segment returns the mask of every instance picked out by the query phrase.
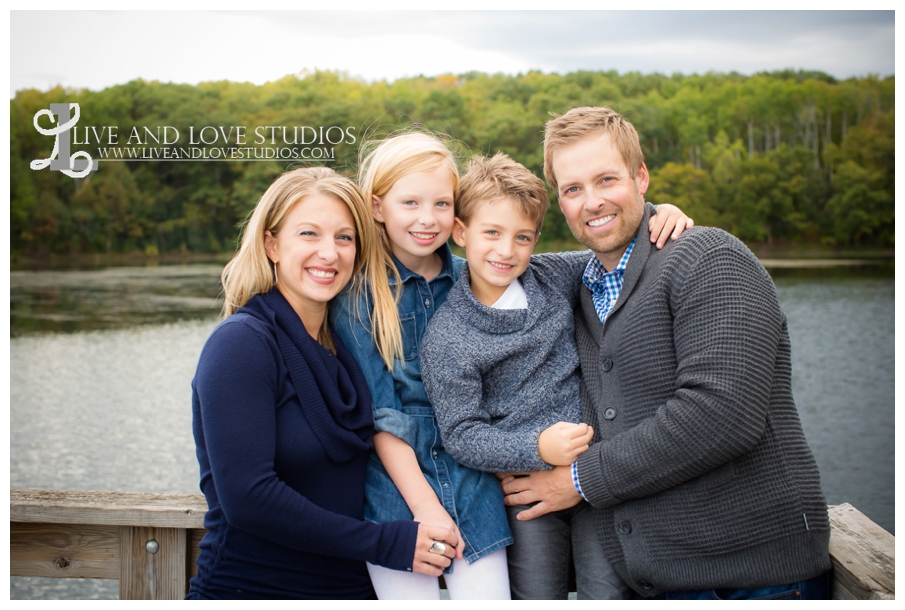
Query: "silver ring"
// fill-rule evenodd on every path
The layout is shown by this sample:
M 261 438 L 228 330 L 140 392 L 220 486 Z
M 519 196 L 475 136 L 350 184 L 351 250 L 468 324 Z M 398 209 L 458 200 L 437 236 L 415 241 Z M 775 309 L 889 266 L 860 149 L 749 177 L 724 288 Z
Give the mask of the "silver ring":
M 442 542 L 437 541 L 433 541 L 428 552 L 440 555 L 445 555 L 447 548 L 446 544 Z

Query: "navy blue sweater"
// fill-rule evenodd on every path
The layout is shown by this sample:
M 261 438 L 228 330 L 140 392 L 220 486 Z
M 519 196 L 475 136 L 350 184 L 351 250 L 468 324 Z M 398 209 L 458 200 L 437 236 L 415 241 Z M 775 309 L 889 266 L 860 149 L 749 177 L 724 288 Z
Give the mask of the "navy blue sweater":
M 255 297 L 216 328 L 203 348 L 193 385 L 193 428 L 201 475 L 201 488 L 209 504 L 196 577 L 192 578 L 189 598 L 273 598 L 360 599 L 374 596 L 364 561 L 395 569 L 411 570 L 417 527 L 414 521 L 399 521 L 380 524 L 363 521 L 365 471 L 373 428 L 371 401 L 367 386 L 351 355 L 335 337 L 337 353 L 334 357 L 308 335 L 296 313 L 276 289 L 265 295 Z

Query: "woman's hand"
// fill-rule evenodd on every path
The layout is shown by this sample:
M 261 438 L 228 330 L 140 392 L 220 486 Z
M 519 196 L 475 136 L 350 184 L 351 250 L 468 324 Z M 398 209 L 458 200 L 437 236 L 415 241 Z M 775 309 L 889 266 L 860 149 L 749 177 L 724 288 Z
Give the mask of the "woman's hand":
M 558 422 L 545 430 L 538 436 L 538 449 L 541 459 L 548 464 L 555 466 L 565 466 L 570 465 L 574 462 L 578 455 L 588 449 L 589 444 L 593 437 L 593 428 L 584 423 L 575 424 L 566 422 Z
M 662 249 L 671 233 L 671 239 L 675 240 L 687 229 L 694 227 L 694 221 L 677 207 L 671 204 L 661 204 L 657 206 L 657 213 L 651 216 L 649 222 L 649 228 L 651 235 L 651 242 L 656 242 L 657 249 Z
M 465 544 L 459 533 L 458 527 L 443 506 L 434 498 L 434 502 L 425 502 L 423 506 L 417 507 L 413 512 L 413 520 L 425 525 L 436 526 L 448 529 L 454 533 L 457 540 L 453 541 L 446 539 L 439 539 L 449 543 L 454 549 L 456 555 L 461 559 Z
M 445 568 L 451 564 L 453 558 L 463 559 L 462 552 L 464 548 L 464 542 L 460 537 L 456 528 L 419 523 L 413 562 L 413 571 L 433 576 L 440 576 Z M 437 551 L 441 545 L 442 554 Z M 431 551 L 432 546 L 435 550 Z

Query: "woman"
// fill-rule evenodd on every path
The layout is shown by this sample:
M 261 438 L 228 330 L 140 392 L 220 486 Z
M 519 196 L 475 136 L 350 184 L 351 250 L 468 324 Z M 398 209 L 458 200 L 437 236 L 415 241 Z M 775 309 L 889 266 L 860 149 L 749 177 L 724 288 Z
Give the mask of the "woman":
M 400 521 L 379 524 L 363 521 L 364 480 L 373 427 L 371 400 L 366 383 L 350 354 L 328 327 L 328 304 L 351 280 L 366 281 L 371 269 L 384 269 L 369 213 L 355 184 L 326 168 L 306 168 L 284 174 L 264 193 L 245 229 L 239 251 L 222 272 L 225 320 L 216 328 L 203 349 L 193 384 L 193 427 L 201 473 L 201 486 L 209 505 L 196 575 L 187 598 L 268 598 L 363 599 L 375 597 L 364 562 L 438 576 L 456 554 L 458 534 L 450 528 Z

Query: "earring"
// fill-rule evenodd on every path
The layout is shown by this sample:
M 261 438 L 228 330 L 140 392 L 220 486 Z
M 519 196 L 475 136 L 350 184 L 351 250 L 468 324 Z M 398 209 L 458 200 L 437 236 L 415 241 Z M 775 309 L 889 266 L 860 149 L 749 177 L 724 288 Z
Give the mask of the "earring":
M 274 284 L 275 286 L 278 282 L 278 278 L 277 265 L 275 264 L 273 265 L 274 279 Z

